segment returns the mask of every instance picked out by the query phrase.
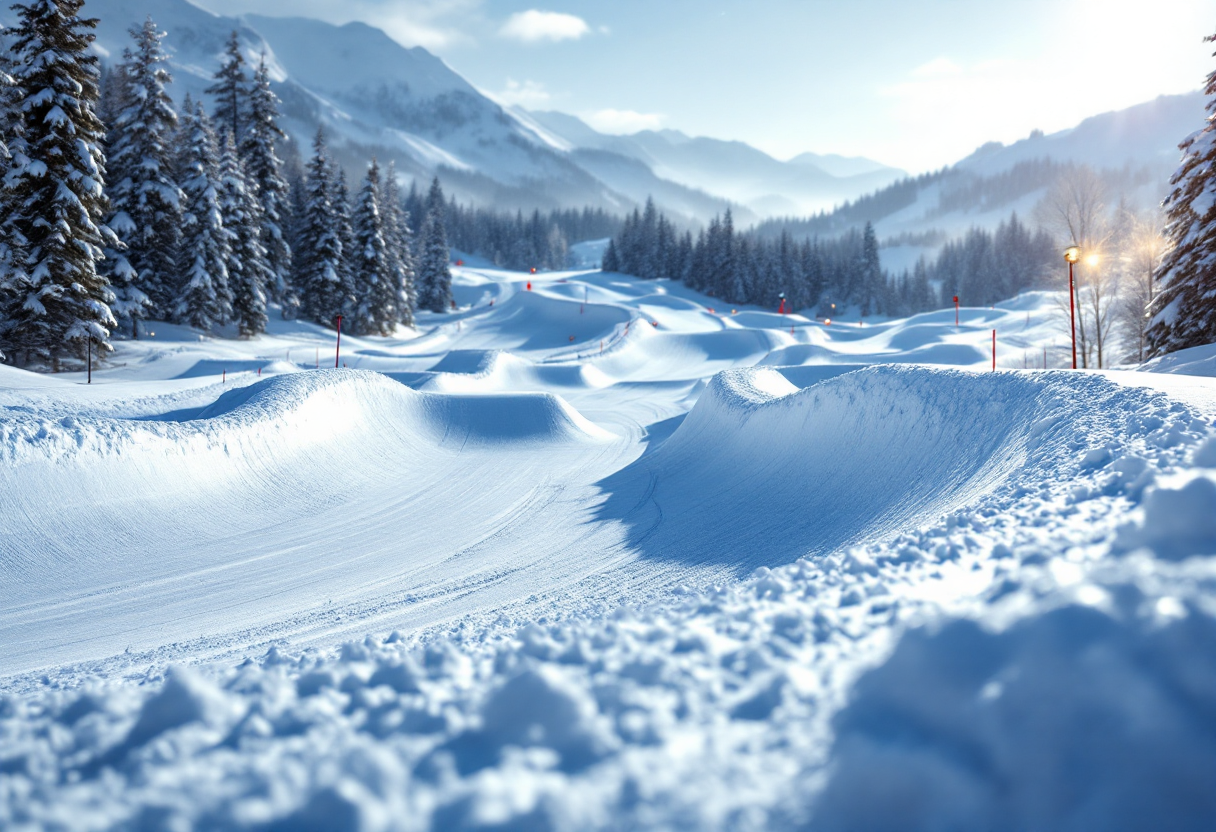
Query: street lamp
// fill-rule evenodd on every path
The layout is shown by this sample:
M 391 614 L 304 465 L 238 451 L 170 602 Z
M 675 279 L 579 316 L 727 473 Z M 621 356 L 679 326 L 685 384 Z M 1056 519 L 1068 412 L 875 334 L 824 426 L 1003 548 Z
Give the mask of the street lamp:
M 1074 265 L 1081 259 L 1081 250 L 1079 246 L 1073 245 L 1064 250 L 1064 258 L 1068 262 L 1069 274 L 1070 316 L 1072 343 L 1072 368 L 1077 370 L 1076 343 L 1075 289 L 1074 276 Z

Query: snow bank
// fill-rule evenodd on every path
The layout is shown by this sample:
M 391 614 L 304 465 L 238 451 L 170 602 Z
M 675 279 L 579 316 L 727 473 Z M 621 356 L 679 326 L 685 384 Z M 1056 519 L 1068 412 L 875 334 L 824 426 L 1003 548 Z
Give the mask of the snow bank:
M 1066 386 L 1012 374 L 983 375 L 918 368 L 872 368 L 830 378 L 800 391 L 773 369 L 734 370 L 716 375 L 680 427 L 662 446 L 608 483 L 624 509 L 643 491 L 660 515 L 635 511 L 629 516 L 655 557 L 731 563 L 741 570 L 773 565 L 923 524 L 1004 484 L 1026 465 L 1030 454 L 1041 460 L 1056 450 L 1043 420 L 1060 417 L 1069 407 L 1060 397 Z
M 486 393 L 533 389 L 565 388 L 578 390 L 602 388 L 611 385 L 614 381 L 593 365 L 569 363 L 538 364 L 527 359 L 500 351 L 460 350 L 449 353 L 430 370 L 432 374 L 415 387 L 420 390 L 447 393 Z
M 1149 361 L 1139 368 L 1145 372 L 1168 373 L 1211 377 L 1216 376 L 1216 345 L 1204 345 L 1171 353 Z
M 448 445 L 499 439 L 526 439 L 563 442 L 605 438 L 605 432 L 591 424 L 557 396 L 541 393 L 508 394 L 489 399 L 431 395 L 411 390 L 379 374 L 360 371 L 323 370 L 275 377 L 227 392 L 192 419 L 181 421 L 132 420 L 84 416 L 50 420 L 9 409 L 0 425 L 0 460 L 10 466 L 71 460 L 87 468 L 99 463 L 98 457 L 127 457 L 153 449 L 165 456 L 212 463 L 216 456 L 248 459 L 293 452 L 359 432 L 358 444 L 382 442 L 390 435 L 414 444 Z
M 399 576 L 407 563 L 415 582 L 464 580 L 486 566 L 475 559 L 446 570 L 442 561 L 538 503 L 532 492 L 551 475 L 597 460 L 611 435 L 586 420 L 562 399 L 549 393 L 451 396 L 417 392 L 377 374 L 348 369 L 290 373 L 229 391 L 188 419 L 160 421 L 96 415 L 40 416 L 23 407 L 4 408 L 0 420 L 0 484 L 5 522 L 0 527 L 0 580 L 7 600 L 0 612 L 0 674 L 65 662 L 262 626 L 308 614 L 317 604 L 383 593 L 386 580 L 413 587 Z
M 907 634 L 886 664 L 859 680 L 850 703 L 837 719 L 832 778 L 819 804 L 813 828 L 827 830 L 951 829 L 1176 830 L 1204 828 L 1216 814 L 1216 735 L 1216 618 L 1171 598 L 1149 599 L 1131 583 L 1110 587 L 1113 609 L 1071 604 L 1025 618 L 997 633 L 967 619 Z

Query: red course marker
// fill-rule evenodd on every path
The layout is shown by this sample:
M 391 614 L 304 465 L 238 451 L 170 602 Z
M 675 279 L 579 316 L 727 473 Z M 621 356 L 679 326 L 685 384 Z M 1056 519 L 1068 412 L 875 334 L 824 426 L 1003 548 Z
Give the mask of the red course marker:
M 340 314 L 336 316 L 337 336 L 335 358 L 335 368 L 339 368 L 340 347 L 341 331 L 341 327 L 343 316 Z

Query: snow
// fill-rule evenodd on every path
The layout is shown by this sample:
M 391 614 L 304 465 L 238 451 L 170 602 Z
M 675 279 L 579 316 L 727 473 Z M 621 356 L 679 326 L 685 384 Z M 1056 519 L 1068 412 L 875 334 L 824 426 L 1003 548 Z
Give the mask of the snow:
M 524 274 L 454 267 L 457 309 L 386 338 L 344 337 L 337 370 L 332 331 L 272 316 L 269 334 L 242 342 L 156 322 L 93 374 L 36 375 L 0 365 L 0 829 L 349 829 L 1200 828 L 1212 817 L 1216 709 L 1216 396 L 1204 348 L 1136 371 L 1062 372 L 1066 353 L 1056 295 L 1037 291 L 988 309 L 943 310 L 903 320 L 817 320 L 753 307 L 728 309 L 677 284 L 592 272 Z M 998 330 L 997 372 L 991 372 L 991 329 Z

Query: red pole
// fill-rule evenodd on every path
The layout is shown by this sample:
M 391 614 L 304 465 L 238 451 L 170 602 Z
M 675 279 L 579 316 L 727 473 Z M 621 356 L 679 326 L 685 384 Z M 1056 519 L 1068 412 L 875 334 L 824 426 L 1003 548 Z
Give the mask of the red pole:
M 1070 307 L 1070 317 L 1072 341 L 1072 368 L 1077 370 L 1076 343 L 1075 296 L 1073 269 L 1074 263 L 1069 260 Z
M 996 367 L 996 329 L 992 329 L 992 371 L 995 371 Z
M 340 313 L 336 317 L 337 333 L 337 337 L 335 359 L 335 368 L 339 367 L 340 346 L 341 332 L 341 325 L 343 317 Z
M 953 298 L 954 304 L 956 308 L 956 330 L 959 326 L 959 299 L 956 294 Z

